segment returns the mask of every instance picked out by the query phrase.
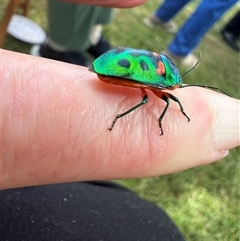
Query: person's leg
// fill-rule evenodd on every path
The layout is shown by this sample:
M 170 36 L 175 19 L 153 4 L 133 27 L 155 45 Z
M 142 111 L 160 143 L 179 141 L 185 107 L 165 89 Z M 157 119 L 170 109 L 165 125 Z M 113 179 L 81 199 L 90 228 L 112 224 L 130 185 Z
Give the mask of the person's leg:
M 203 0 L 196 10 L 192 15 L 186 22 L 178 32 L 173 40 L 168 47 L 169 52 L 177 56 L 182 57 L 186 56 L 191 53 L 193 49 L 197 46 L 202 39 L 205 34 L 210 28 L 223 14 L 226 11 L 238 1 L 236 0 L 230 0 L 226 1 L 216 0 Z
M 39 45 L 35 45 L 31 48 L 30 53 L 34 55 L 56 60 L 70 63 L 84 66 L 88 66 L 87 59 L 81 52 L 89 47 L 89 36 L 91 29 L 94 25 L 98 17 L 99 7 L 79 5 L 62 1 L 54 0 L 48 0 L 48 37 L 46 43 Z
M 110 49 L 110 45 L 109 44 L 102 36 L 102 25 L 105 25 L 111 22 L 113 18 L 114 13 L 113 9 L 109 8 L 100 7 L 98 17 L 95 26 L 93 26 L 90 34 L 89 39 L 90 46 L 87 50 L 88 52 L 96 58 L 98 57 Z
M 142 199 L 132 192 L 124 188 L 110 182 L 93 182 L 83 183 L 74 183 L 42 186 L 5 190 L 1 192 L 0 226 L 2 231 L 0 240 L 33 240 L 37 241 L 50 240 L 63 240 L 67 241 L 80 240 L 104 240 L 125 241 L 140 240 L 144 241 L 155 240 L 185 241 L 178 229 L 168 216 L 158 207 L 154 204 L 146 200 Z
M 98 18 L 100 7 L 91 6 L 75 4 L 57 0 L 48 0 L 48 12 L 49 34 L 49 38 L 58 45 L 62 46 L 66 49 L 70 51 L 82 51 L 89 47 L 89 36 L 91 32 L 92 28 L 96 23 Z
M 192 0 L 177 0 L 179 1 L 171 0 L 166 0 L 156 11 L 154 15 L 159 19 L 164 22 L 167 22 L 171 20 L 185 5 L 191 1 Z
M 101 22 L 105 24 L 111 21 L 112 12 L 112 8 L 104 8 L 92 6 L 75 4 L 57 0 L 48 0 L 48 16 L 49 32 L 46 44 L 39 46 L 34 46 L 31 51 L 31 54 L 66 62 L 87 66 L 88 65 L 86 57 L 82 53 L 92 46 L 93 41 L 95 46 L 101 40 L 100 44 L 94 47 L 98 49 L 98 54 L 102 54 L 110 48 L 108 43 L 102 39 L 100 39 L 101 35 L 101 28 L 95 27 L 101 23 Z M 105 13 L 105 19 L 99 21 L 99 16 Z M 98 57 L 99 55 L 95 56 L 96 50 L 93 57 Z M 100 33 L 95 33 L 100 29 Z
M 152 27 L 158 27 L 164 30 L 169 33 L 175 33 L 177 32 L 177 28 L 176 24 L 172 21 L 170 20 L 191 0 L 181 0 L 177 1 L 171 0 L 167 0 L 160 6 L 159 6 L 157 10 L 153 14 L 148 17 L 144 18 L 144 22 L 147 26 Z

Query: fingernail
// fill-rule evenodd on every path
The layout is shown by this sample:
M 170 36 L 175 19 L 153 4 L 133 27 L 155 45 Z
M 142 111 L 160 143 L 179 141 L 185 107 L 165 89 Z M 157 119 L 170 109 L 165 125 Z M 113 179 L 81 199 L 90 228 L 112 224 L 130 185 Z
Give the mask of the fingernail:
M 212 102 L 216 111 L 216 118 L 214 122 L 213 128 L 215 147 L 215 149 L 218 153 L 221 152 L 223 153 L 237 146 L 239 146 L 240 142 L 240 101 L 236 99 L 217 93 L 213 92 L 211 95 Z

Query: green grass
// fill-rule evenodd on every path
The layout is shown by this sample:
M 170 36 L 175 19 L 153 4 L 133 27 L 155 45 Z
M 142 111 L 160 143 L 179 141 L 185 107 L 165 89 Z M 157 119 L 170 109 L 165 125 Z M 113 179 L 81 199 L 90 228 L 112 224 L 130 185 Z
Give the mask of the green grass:
M 239 240 L 240 234 L 240 229 L 239 225 L 240 221 L 240 191 L 239 187 L 240 177 L 240 168 L 239 147 L 230 152 L 230 155 L 220 162 L 205 166 L 196 168 L 175 174 L 151 178 L 117 181 L 125 186 L 129 187 L 143 197 L 151 201 L 164 208 L 179 227 L 187 240 L 200 241 L 204 240 L 211 241 L 234 241 Z M 236 11 L 236 9 L 232 9 L 210 30 L 196 50 L 195 53 L 201 50 L 203 58 L 199 67 L 184 78 L 184 83 L 193 83 L 213 85 L 223 89 L 236 98 L 240 99 L 239 80 L 239 55 L 223 43 L 219 34 L 221 28 Z M 172 39 L 172 35 L 166 33 L 158 29 L 150 29 L 143 24 L 143 18 L 151 13 L 158 6 L 158 1 L 154 0 L 148 2 L 144 5 L 133 9 L 121 10 L 117 10 L 114 22 L 104 28 L 104 34 L 109 40 L 113 46 L 128 46 L 136 48 L 141 48 L 158 52 L 165 48 L 168 42 Z M 46 30 L 47 26 L 45 1 L 32 1 L 29 16 Z M 8 36 L 3 48 L 20 52 L 28 53 L 31 46 Z M 174 19 L 177 23 L 180 26 L 193 10 L 198 1 L 193 1 Z M 1 18 L 6 5 L 7 0 L 1 0 L 2 8 L 0 14 Z M 185 68 L 180 67 L 180 72 L 185 72 Z

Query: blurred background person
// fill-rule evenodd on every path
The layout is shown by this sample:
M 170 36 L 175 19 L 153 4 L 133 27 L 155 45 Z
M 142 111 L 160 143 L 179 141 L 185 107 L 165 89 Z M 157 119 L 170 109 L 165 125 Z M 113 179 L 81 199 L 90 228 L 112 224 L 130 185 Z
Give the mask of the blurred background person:
M 171 0 L 166 0 L 153 14 L 143 20 L 147 26 L 153 27 L 159 27 L 165 30 L 170 33 L 176 33 L 176 34 L 172 41 L 162 53 L 166 54 L 174 61 L 186 66 L 191 67 L 198 61 L 198 58 L 192 54 L 192 52 L 200 42 L 206 33 L 219 18 L 231 7 L 238 1 L 236 0 L 230 0 L 226 1 L 216 0 L 203 0 L 196 9 L 194 13 L 193 13 L 178 31 L 176 25 L 171 19 L 191 0 L 181 0 L 177 1 Z
M 41 45 L 34 45 L 30 51 L 32 55 L 38 56 L 70 63 L 85 66 L 89 65 L 87 56 L 84 53 L 90 54 L 93 58 L 97 58 L 102 54 L 110 49 L 110 44 L 102 37 L 102 25 L 106 24 L 111 22 L 113 15 L 113 9 L 95 6 L 82 5 L 55 0 L 48 0 L 48 22 L 49 28 L 47 42 Z

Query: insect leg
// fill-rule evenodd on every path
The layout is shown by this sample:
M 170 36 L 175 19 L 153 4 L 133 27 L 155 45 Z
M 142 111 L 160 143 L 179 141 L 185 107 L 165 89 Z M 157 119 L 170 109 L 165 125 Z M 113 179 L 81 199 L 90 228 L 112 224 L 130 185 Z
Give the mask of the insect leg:
M 160 136 L 163 135 L 163 130 L 161 122 L 162 124 L 162 120 L 165 115 L 170 103 L 169 99 L 166 95 L 162 94 L 161 99 L 165 101 L 167 103 L 163 111 L 158 120 L 159 124 L 160 132 L 161 130 Z
M 169 98 L 178 103 L 178 104 L 180 108 L 180 110 L 185 117 L 187 118 L 187 119 L 189 123 L 190 119 L 184 111 L 184 109 L 181 103 L 177 97 L 171 94 L 167 93 L 168 97 Z
M 142 95 L 142 101 L 138 104 L 128 110 L 123 113 L 119 114 L 116 115 L 115 119 L 114 119 L 112 124 L 110 128 L 107 129 L 110 131 L 111 131 L 116 123 L 118 119 L 128 114 L 141 106 L 147 103 L 148 99 L 148 96 L 145 90 L 146 89 L 141 89 Z
M 173 101 L 177 102 L 180 108 L 180 110 L 185 117 L 186 117 L 189 123 L 190 119 L 184 111 L 184 109 L 181 103 L 178 98 L 173 95 L 172 94 L 160 91 L 158 91 L 152 90 L 153 93 L 157 96 L 163 100 L 167 103 L 163 111 L 158 120 L 159 122 L 159 127 L 161 131 L 160 135 L 163 135 L 162 122 L 162 120 L 166 113 L 170 103 L 169 99 L 173 100 Z

